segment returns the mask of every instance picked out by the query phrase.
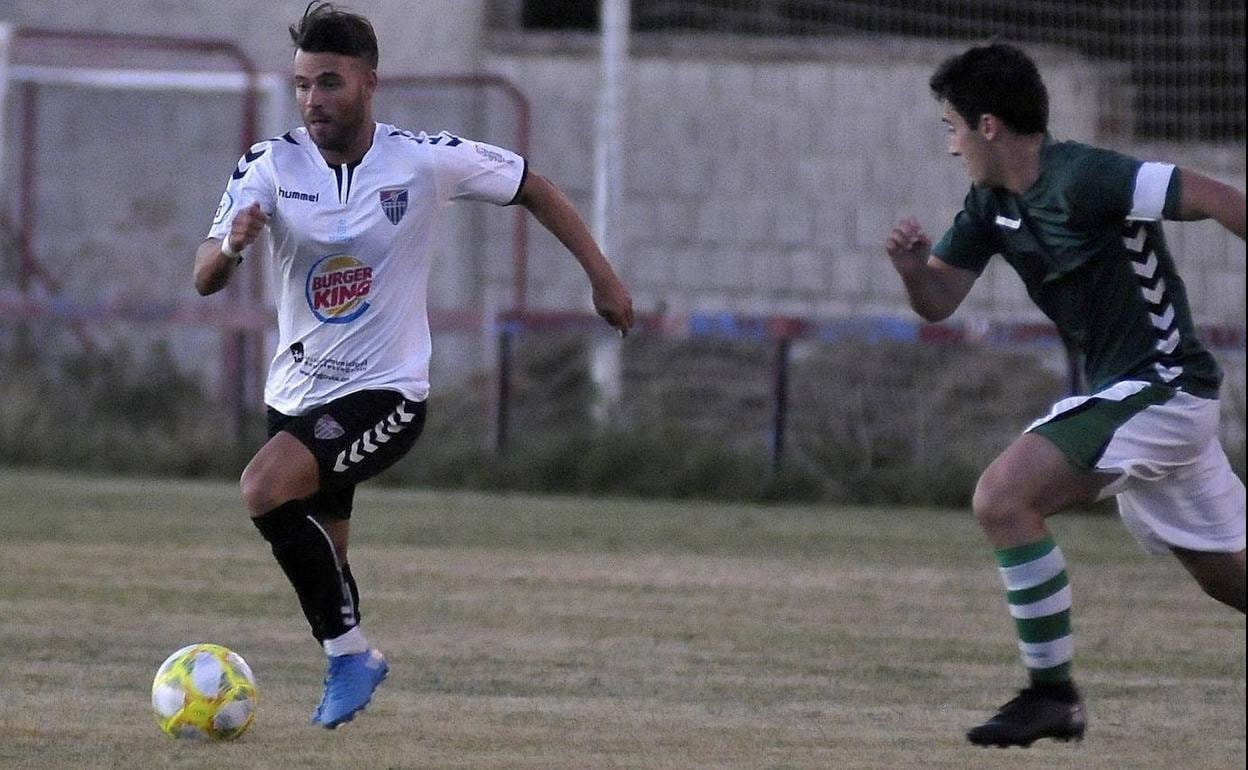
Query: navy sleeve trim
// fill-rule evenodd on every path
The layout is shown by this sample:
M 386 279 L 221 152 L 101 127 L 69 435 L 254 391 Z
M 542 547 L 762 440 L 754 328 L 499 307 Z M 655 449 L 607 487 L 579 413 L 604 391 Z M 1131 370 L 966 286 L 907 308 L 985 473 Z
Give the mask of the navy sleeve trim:
M 267 152 L 269 146 L 265 145 L 263 148 L 257 151 L 248 151 L 242 158 L 236 168 L 231 177 L 232 180 L 237 180 L 242 178 L 253 163 Z
M 1164 219 L 1179 219 L 1183 194 L 1183 181 L 1180 167 L 1176 166 L 1173 171 L 1166 193 L 1162 214 Z
M 506 203 L 507 206 L 515 205 L 518 203 L 528 177 L 529 171 L 527 158 L 522 158 L 524 164 L 520 181 L 517 187 L 517 191 L 511 200 Z

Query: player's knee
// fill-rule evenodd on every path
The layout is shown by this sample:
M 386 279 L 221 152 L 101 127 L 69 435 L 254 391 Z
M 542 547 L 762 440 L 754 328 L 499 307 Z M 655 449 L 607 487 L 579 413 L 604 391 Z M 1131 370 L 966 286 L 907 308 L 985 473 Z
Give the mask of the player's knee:
M 254 518 L 262 516 L 288 501 L 276 493 L 274 485 L 263 478 L 262 474 L 254 472 L 249 467 L 240 478 L 240 486 L 243 502 L 248 511 L 250 516 Z
M 1012 526 L 1020 513 L 1018 502 L 1003 485 L 996 482 L 989 473 L 985 473 L 979 480 L 973 495 L 972 508 L 977 521 L 984 530 L 993 531 Z

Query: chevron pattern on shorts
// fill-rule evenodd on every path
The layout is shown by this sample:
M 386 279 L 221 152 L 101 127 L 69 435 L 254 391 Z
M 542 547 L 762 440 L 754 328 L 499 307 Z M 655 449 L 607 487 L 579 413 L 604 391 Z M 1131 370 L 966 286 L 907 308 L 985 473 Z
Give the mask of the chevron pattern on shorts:
M 393 412 L 371 429 L 365 431 L 362 436 L 354 441 L 348 449 L 341 451 L 337 457 L 333 470 L 338 473 L 345 472 L 368 456 L 376 452 L 380 445 L 386 443 L 394 436 L 402 432 L 415 419 L 416 415 L 405 410 L 404 403 L 400 403 Z

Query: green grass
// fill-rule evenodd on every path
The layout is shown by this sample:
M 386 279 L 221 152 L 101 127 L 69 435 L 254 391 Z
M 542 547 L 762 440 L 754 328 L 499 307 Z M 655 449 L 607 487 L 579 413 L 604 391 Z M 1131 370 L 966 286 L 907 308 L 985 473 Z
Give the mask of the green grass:
M 364 716 L 332 734 L 305 724 L 318 695 L 323 663 L 283 577 L 244 514 L 234 484 L 88 477 L 0 470 L 0 767 L 517 768 L 1233 768 L 1245 762 L 1245 626 L 1243 616 L 1206 599 L 1172 560 L 1145 557 L 1111 516 L 1067 516 L 1053 522 L 1076 590 L 1077 671 L 1089 702 L 1092 727 L 1083 745 L 1040 743 L 1027 751 L 972 750 L 961 733 L 1012 694 L 1022 677 L 992 557 L 965 511 L 769 506 L 361 489 L 357 497 L 351 561 L 362 588 L 366 631 L 389 657 L 394 671 Z M 147 702 L 151 675 L 169 652 L 190 641 L 222 642 L 246 656 L 259 677 L 261 704 L 255 727 L 232 745 L 181 744 L 158 733 Z

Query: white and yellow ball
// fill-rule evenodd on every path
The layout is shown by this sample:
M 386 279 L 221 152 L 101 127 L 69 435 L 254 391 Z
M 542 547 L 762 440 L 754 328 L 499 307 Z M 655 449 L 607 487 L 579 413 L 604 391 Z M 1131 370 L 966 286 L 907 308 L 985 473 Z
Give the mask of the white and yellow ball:
M 213 740 L 233 740 L 246 732 L 254 720 L 257 692 L 254 676 L 246 661 L 236 653 L 222 646 L 213 644 L 193 644 L 180 649 L 169 656 L 159 668 L 152 684 L 152 703 L 160 729 L 171 737 Z

